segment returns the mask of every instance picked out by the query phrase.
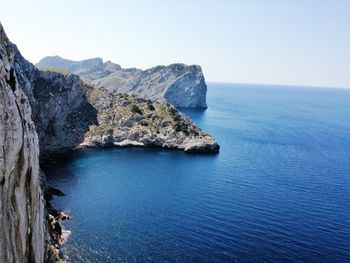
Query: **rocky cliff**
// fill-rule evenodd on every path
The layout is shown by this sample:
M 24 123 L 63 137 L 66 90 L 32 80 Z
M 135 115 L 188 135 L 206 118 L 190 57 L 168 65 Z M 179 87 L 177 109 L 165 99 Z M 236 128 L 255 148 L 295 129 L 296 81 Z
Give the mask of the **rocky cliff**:
M 33 86 L 33 97 L 35 101 L 33 105 L 34 112 L 33 119 L 36 125 L 39 137 L 41 157 L 47 156 L 53 153 L 61 152 L 73 149 L 82 142 L 85 134 L 89 129 L 90 125 L 97 124 L 97 111 L 88 101 L 86 95 L 86 91 L 88 87 L 78 76 L 70 74 L 67 75 L 53 72 L 44 72 L 36 71 Z
M 158 66 L 144 71 L 134 68 L 124 69 L 119 65 L 108 61 L 104 63 L 101 58 L 97 58 L 80 61 L 73 61 L 61 58 L 60 56 L 44 57 L 36 66 L 42 69 L 59 68 L 78 75 L 83 78 L 93 86 L 102 88 L 103 87 L 115 94 L 122 93 L 134 94 L 141 98 L 153 100 L 158 100 L 165 99 L 176 107 L 197 108 L 206 108 L 206 96 L 207 88 L 203 74 L 200 66 L 195 65 L 189 66 L 182 64 L 174 64 L 167 66 Z
M 41 157 L 81 147 L 110 146 L 147 146 L 179 149 L 190 152 L 218 152 L 219 147 L 213 137 L 205 133 L 193 124 L 191 120 L 179 112 L 166 101 L 155 101 L 137 98 L 135 95 L 121 94 L 116 95 L 103 88 L 95 88 L 81 80 L 76 74 L 48 71 L 40 71 L 29 62 L 22 57 L 16 46 L 10 43 L 0 23 L 0 226 L 0 262 L 38 262 L 51 261 L 59 256 L 59 251 L 50 242 L 60 239 L 61 228 L 57 220 L 62 220 L 62 214 L 50 215 L 46 213 L 39 171 L 39 147 Z M 86 67 L 96 62 L 90 61 Z
M 135 95 L 121 94 L 115 94 L 103 88 L 95 88 L 87 84 L 76 75 L 52 68 L 40 71 L 31 67 L 18 51 L 16 55 L 17 67 L 18 72 L 27 72 L 23 75 L 24 83 L 33 80 L 32 89 L 27 93 L 32 99 L 33 117 L 39 137 L 41 158 L 54 153 L 81 147 L 138 146 L 146 146 L 179 149 L 189 152 L 201 152 L 214 153 L 219 151 L 219 147 L 213 137 L 205 133 L 193 124 L 193 122 L 164 100 L 156 101 L 141 99 Z M 89 62 L 90 64 L 100 65 L 97 58 L 96 62 Z
M 47 235 L 45 229 L 43 196 L 40 185 L 39 174 L 39 152 L 38 139 L 34 124 L 31 117 L 32 113 L 29 101 L 24 91 L 26 87 L 22 86 L 15 69 L 14 47 L 9 41 L 0 23 L 0 226 L 0 262 L 44 262 L 46 257 L 47 245 Z
M 214 138 L 195 126 L 192 121 L 167 102 L 141 99 L 134 95 L 122 94 L 114 94 L 103 88 L 97 89 L 87 84 L 74 74 L 63 74 L 49 71 L 45 72 L 37 71 L 33 86 L 34 108 L 34 118 L 39 136 L 41 155 L 43 157 L 55 153 L 82 147 L 136 146 L 146 146 L 179 149 L 189 152 L 218 152 L 219 147 Z
M 126 94 L 120 94 L 114 95 L 110 92 L 104 89 L 88 89 L 87 96 L 89 101 L 97 111 L 98 124 L 90 126 L 89 130 L 86 134 L 83 142 L 78 146 L 128 146 L 132 145 L 137 146 L 146 146 L 179 149 L 188 152 L 200 152 L 215 153 L 219 151 L 219 146 L 212 136 L 205 133 L 200 129 L 187 117 L 181 113 L 173 106 L 167 102 L 163 101 L 152 102 L 151 100 L 141 99 L 135 96 Z

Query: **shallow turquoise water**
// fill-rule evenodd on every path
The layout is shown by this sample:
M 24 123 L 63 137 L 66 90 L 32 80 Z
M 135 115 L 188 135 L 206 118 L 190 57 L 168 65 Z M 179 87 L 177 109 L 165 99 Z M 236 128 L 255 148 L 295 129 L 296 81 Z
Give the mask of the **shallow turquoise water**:
M 48 175 L 50 183 L 65 192 L 66 196 L 54 199 L 53 205 L 71 214 L 72 220 L 64 225 L 73 232 L 64 248 L 72 262 L 350 262 L 350 90 L 259 86 L 255 85 L 227 85 L 211 83 L 208 88 L 208 111 L 184 111 L 204 130 L 214 135 L 221 146 L 221 152 L 217 155 L 191 155 L 176 151 L 134 148 L 124 149 L 119 148 L 86 150 L 70 154 L 55 161 L 45 164 L 44 169 Z

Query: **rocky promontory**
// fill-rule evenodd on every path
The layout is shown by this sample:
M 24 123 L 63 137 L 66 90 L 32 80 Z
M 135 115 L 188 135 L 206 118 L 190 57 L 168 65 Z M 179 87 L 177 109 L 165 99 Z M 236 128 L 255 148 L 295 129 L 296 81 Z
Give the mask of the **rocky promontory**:
M 141 99 L 135 96 L 126 94 L 120 94 L 114 95 L 109 91 L 102 89 L 89 89 L 87 94 L 88 100 L 98 112 L 97 116 L 98 124 L 90 126 L 89 131 L 85 134 L 84 141 L 78 146 L 144 146 L 179 149 L 188 152 L 201 152 L 214 153 L 219 151 L 219 147 L 213 137 L 205 133 L 200 129 L 187 117 L 181 113 L 173 106 L 167 102 L 163 101 L 152 102 L 151 100 Z
M 207 108 L 206 97 L 207 88 L 201 67 L 197 65 L 173 64 L 166 66 L 157 66 L 143 71 L 139 69 L 133 68 L 124 69 L 121 66 L 110 61 L 105 62 L 100 58 L 96 58 L 79 61 L 74 61 L 62 58 L 58 56 L 49 56 L 42 59 L 36 66 L 40 69 L 60 69 L 78 75 L 94 87 L 105 88 L 113 93 L 126 93 L 154 101 L 159 100 L 166 100 L 176 107 L 193 108 Z
M 169 148 L 182 150 L 187 152 L 214 153 L 219 152 L 219 147 L 213 137 L 205 133 L 200 129 L 187 117 L 181 113 L 173 106 L 165 100 L 154 101 L 125 93 L 115 94 L 103 88 L 96 88 L 87 83 L 74 74 L 55 69 L 38 70 L 20 55 L 18 50 L 16 56 L 16 71 L 23 72 L 21 80 L 29 86 L 32 81 L 32 89 L 27 89 L 27 94 L 32 104 L 33 112 L 33 117 L 39 137 L 41 157 L 43 158 L 51 154 L 82 147 L 132 146 Z M 90 61 L 89 65 L 94 63 Z
M 212 136 L 205 133 L 166 100 L 155 100 L 140 98 L 134 94 L 116 94 L 102 87 L 96 88 L 82 80 L 78 75 L 55 70 L 39 70 L 22 56 L 16 46 L 10 42 L 0 23 L 0 225 L 0 262 L 61 262 L 58 242 L 60 242 L 62 229 L 58 221 L 69 218 L 66 215 L 58 212 L 53 215 L 48 203 L 44 199 L 43 193 L 47 188 L 44 174 L 40 173 L 39 164 L 39 157 L 44 158 L 56 153 L 60 153 L 82 147 L 136 146 L 143 147 L 156 147 L 178 149 L 188 152 L 215 153 L 219 151 L 219 146 Z M 191 76 L 177 78 L 176 82 L 186 85 L 186 79 Z M 186 66 L 173 66 L 180 72 Z M 96 62 L 91 61 L 85 64 L 88 68 Z M 150 73 L 148 77 L 157 76 Z
M 42 157 L 50 154 L 83 147 L 137 146 L 142 147 L 154 147 L 178 149 L 190 152 L 199 152 L 214 153 L 218 152 L 219 147 L 213 137 L 205 133 L 199 128 L 187 117 L 166 101 L 153 101 L 139 98 L 135 95 L 123 94 L 114 94 L 103 88 L 97 89 L 87 84 L 74 74 L 65 74 L 49 71 L 37 71 L 33 89 L 35 115 L 33 117 L 37 127 Z

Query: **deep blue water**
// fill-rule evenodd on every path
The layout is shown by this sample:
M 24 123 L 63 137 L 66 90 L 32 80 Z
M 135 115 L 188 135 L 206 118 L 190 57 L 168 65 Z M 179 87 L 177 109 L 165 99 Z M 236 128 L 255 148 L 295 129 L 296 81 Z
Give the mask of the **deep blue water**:
M 191 155 L 180 152 L 155 149 L 127 148 L 99 149 L 75 152 L 44 166 L 51 184 L 65 192 L 65 197 L 55 198 L 53 205 L 70 213 L 73 219 L 64 226 L 73 232 L 65 245 L 65 250 L 72 262 L 323 262 L 350 262 L 350 90 L 239 85 L 208 84 L 208 111 L 184 111 L 204 130 L 214 135 L 221 146 L 221 152 L 217 155 Z

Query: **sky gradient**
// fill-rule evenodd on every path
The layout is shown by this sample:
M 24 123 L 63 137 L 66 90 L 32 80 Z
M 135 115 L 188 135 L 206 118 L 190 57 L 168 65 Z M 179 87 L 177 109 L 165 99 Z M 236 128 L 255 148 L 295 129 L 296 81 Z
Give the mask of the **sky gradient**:
M 17 44 L 23 55 L 34 64 L 47 55 L 56 55 L 75 60 L 98 57 L 118 63 L 125 67 L 136 67 L 144 69 L 160 64 L 165 65 L 178 62 L 201 65 L 207 81 L 224 82 L 299 85 L 337 87 L 350 87 L 350 0 L 257 0 L 225 1 L 193 0 L 103 1 L 64 0 L 56 1 L 39 0 L 33 1 L 1 0 L 0 19 L 11 41 Z

